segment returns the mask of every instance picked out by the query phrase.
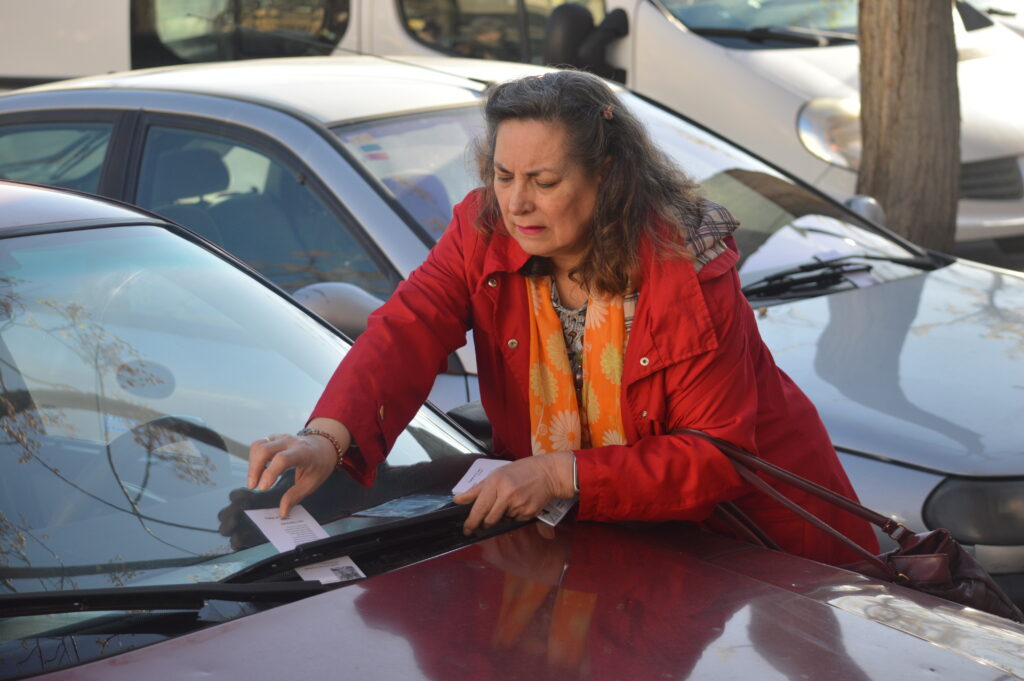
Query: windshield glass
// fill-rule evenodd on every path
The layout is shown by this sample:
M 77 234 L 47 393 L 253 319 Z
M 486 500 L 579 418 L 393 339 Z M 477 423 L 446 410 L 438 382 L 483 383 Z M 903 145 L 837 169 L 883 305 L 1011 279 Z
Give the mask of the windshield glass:
M 856 34 L 858 29 L 858 0 L 660 0 L 666 9 L 677 19 L 692 30 L 713 29 L 744 31 L 767 28 L 803 29 L 809 32 L 821 32 L 841 34 Z M 957 31 L 963 31 L 989 26 L 993 23 L 975 9 L 959 1 L 955 6 L 959 11 L 954 17 Z
M 303 424 L 348 345 L 269 288 L 203 248 L 161 228 L 139 226 L 23 236 L 0 241 L 0 467 L 0 578 L 5 592 L 48 591 L 215 579 L 274 552 L 241 510 L 277 506 L 281 489 L 255 494 L 244 489 L 249 443 L 272 432 L 294 432 Z M 425 409 L 398 441 L 374 488 L 365 489 L 340 472 L 304 505 L 321 524 L 417 490 L 453 484 L 459 475 L 436 464 L 438 460 L 465 459 L 461 441 L 440 426 L 437 418 Z
M 377 120 L 338 128 L 335 132 L 341 141 L 357 160 L 379 180 L 434 240 L 440 237 L 450 221 L 454 204 L 479 183 L 473 165 L 471 143 L 483 130 L 482 116 L 478 108 L 471 106 Z
M 760 27 L 798 27 L 855 33 L 857 29 L 858 0 L 663 0 L 663 4 L 672 14 L 689 28 L 721 28 L 752 29 Z
M 760 273 L 820 259 L 826 259 L 855 254 L 907 257 L 908 251 L 886 235 L 865 225 L 849 211 L 798 185 L 747 154 L 682 119 L 631 94 L 622 93 L 622 102 L 643 120 L 656 143 L 702 186 L 707 197 L 727 207 L 742 223 L 735 237 L 741 253 L 740 272 L 745 281 L 756 279 Z M 479 182 L 471 155 L 473 139 L 484 129 L 480 108 L 472 106 L 434 112 L 428 115 L 395 117 L 336 128 L 336 134 L 368 171 L 382 181 L 395 198 L 436 240 L 447 225 L 454 205 Z M 905 266 L 878 262 L 864 283 L 908 276 L 919 271 Z

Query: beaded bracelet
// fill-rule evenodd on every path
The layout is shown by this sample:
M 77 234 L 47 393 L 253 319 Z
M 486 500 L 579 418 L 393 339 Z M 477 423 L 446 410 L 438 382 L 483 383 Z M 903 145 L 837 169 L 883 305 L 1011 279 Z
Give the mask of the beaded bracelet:
M 342 463 L 344 451 L 336 438 L 329 433 L 320 429 L 306 427 L 296 433 L 297 436 L 304 436 L 313 435 L 323 437 L 331 443 L 335 451 L 337 458 L 335 467 L 340 467 Z

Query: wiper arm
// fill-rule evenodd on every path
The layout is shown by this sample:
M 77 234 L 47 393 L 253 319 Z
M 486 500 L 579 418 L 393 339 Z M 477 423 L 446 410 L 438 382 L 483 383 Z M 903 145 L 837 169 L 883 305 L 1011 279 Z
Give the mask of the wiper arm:
M 934 260 L 926 256 L 897 257 L 866 254 L 851 254 L 824 260 L 817 260 L 785 269 L 759 279 L 742 288 L 742 292 L 749 297 L 770 297 L 789 293 L 802 294 L 832 287 L 842 282 L 848 274 L 871 271 L 872 265 L 847 262 L 851 260 L 870 260 L 890 262 L 924 270 L 934 270 L 939 266 Z
M 0 617 L 9 617 L 91 611 L 122 610 L 201 610 L 207 600 L 254 602 L 289 602 L 324 592 L 330 587 L 315 581 L 248 584 L 229 584 L 214 582 L 133 587 L 123 587 L 7 594 L 0 596 Z
M 853 43 L 857 41 L 857 36 L 850 33 L 794 26 L 765 26 L 746 29 L 733 28 L 701 27 L 688 27 L 691 31 L 699 35 L 713 37 L 731 37 L 744 38 L 753 42 L 763 42 L 769 40 L 788 42 L 817 46 L 825 46 L 842 43 Z
M 868 272 L 872 269 L 872 265 L 861 265 L 837 263 L 825 268 L 815 268 L 818 270 L 802 276 L 796 273 L 781 273 L 767 277 L 743 288 L 743 293 L 748 297 L 778 297 L 787 294 L 796 294 L 801 295 L 830 288 L 843 282 L 848 274 Z

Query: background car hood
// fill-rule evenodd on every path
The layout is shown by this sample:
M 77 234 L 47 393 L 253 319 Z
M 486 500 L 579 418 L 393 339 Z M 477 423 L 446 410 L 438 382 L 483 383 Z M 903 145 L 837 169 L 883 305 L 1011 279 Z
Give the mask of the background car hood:
M 775 676 L 836 681 L 878 679 L 993 679 L 1024 674 L 1018 653 L 1024 629 L 1003 620 L 799 558 L 746 545 L 680 525 L 621 527 L 567 522 L 547 539 L 536 523 L 437 558 L 318 596 L 58 674 L 51 678 L 131 679 L 169 677 L 185 680 L 202 678 L 295 679 L 326 678 L 433 680 L 470 679 L 727 679 Z
M 1024 402 L 1024 276 L 1018 273 L 960 261 L 944 268 L 884 284 L 761 309 L 757 316 L 761 332 L 777 363 L 815 402 L 836 446 L 940 472 L 970 476 L 1018 475 L 1024 444 L 1020 436 Z
M 1024 39 L 999 25 L 958 35 L 959 58 L 958 77 L 963 135 L 961 143 L 964 162 L 1024 154 L 1024 127 L 1020 123 L 1024 115 L 1024 89 L 1011 85 L 1020 79 L 1020 66 L 1024 61 Z M 857 45 L 838 45 L 822 48 L 730 50 L 730 55 L 741 64 L 741 68 L 748 69 L 804 100 L 826 97 L 856 97 L 859 92 L 859 49 Z

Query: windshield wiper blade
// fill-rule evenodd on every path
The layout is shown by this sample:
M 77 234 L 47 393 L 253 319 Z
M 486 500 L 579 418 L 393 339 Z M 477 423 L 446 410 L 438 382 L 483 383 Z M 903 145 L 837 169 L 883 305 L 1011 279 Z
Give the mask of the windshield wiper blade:
M 224 583 L 246 583 L 267 579 L 287 570 L 291 570 L 341 556 L 362 556 L 373 555 L 402 546 L 426 542 L 447 535 L 466 539 L 462 534 L 462 526 L 470 510 L 470 505 L 457 505 L 453 504 L 437 510 L 383 524 L 377 524 L 341 534 L 302 544 L 293 549 L 268 557 L 237 572 L 225 579 Z M 506 531 L 510 526 L 503 521 L 490 530 L 486 536 Z M 477 539 L 485 535 L 478 533 Z
M 316 581 L 250 584 L 228 584 L 216 582 L 58 591 L 7 594 L 0 596 L 0 617 L 9 617 L 91 611 L 148 610 L 201 610 L 207 600 L 284 603 L 321 593 L 331 587 Z
M 857 36 L 851 33 L 794 26 L 765 26 L 746 29 L 736 28 L 701 27 L 688 27 L 691 31 L 699 35 L 713 37 L 731 37 L 744 38 L 753 42 L 763 42 L 769 40 L 798 43 L 815 46 L 825 46 L 841 43 L 853 43 L 857 41 Z
M 462 535 L 462 525 L 472 506 L 452 504 L 435 511 L 357 530 L 300 545 L 294 549 L 271 556 L 239 571 L 220 582 L 150 586 L 6 594 L 0 597 L 0 617 L 20 616 L 85 611 L 123 610 L 201 610 L 207 600 L 254 602 L 286 602 L 299 599 L 350 583 L 325 585 L 317 581 L 260 581 L 290 570 L 340 556 L 371 556 L 413 545 L 425 545 L 448 536 L 459 542 L 473 542 L 525 524 L 505 519 L 486 531 L 480 531 L 470 539 Z

